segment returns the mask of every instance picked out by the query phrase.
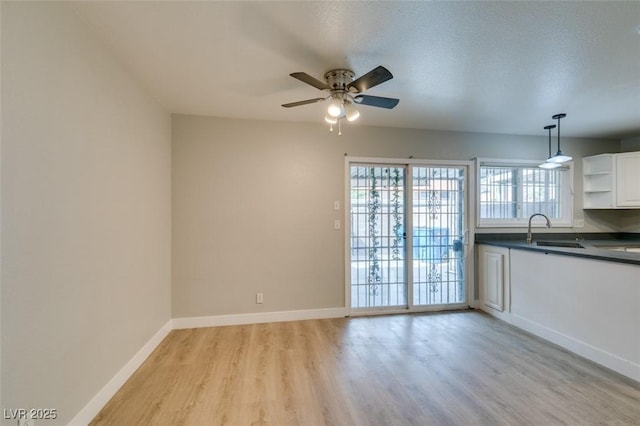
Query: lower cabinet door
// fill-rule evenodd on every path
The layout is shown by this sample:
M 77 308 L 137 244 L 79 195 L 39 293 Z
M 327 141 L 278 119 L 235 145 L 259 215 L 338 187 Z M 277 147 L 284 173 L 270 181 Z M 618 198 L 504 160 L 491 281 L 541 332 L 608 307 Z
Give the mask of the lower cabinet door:
M 505 283 L 507 279 L 508 257 L 508 249 L 488 246 L 481 246 L 479 251 L 480 263 L 480 279 L 481 297 L 483 305 L 490 308 L 501 312 L 504 311 L 504 305 Z

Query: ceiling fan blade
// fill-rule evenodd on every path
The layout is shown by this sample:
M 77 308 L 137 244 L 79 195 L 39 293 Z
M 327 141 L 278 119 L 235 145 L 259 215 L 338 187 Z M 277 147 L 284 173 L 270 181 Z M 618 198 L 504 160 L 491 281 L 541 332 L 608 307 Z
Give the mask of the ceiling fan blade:
M 359 93 L 363 92 L 373 87 L 393 78 L 393 75 L 384 66 L 379 66 L 374 69 L 360 77 L 346 86 L 350 90 L 348 91 Z
M 355 102 L 359 104 L 389 109 L 393 109 L 399 102 L 399 99 L 394 98 L 390 98 L 375 96 L 359 95 L 354 97 Z
M 329 86 L 324 82 L 320 81 L 313 77 L 303 72 L 296 72 L 290 74 L 290 76 L 297 79 L 318 89 L 323 90 L 330 90 Z
M 284 104 L 281 105 L 286 108 L 287 108 L 299 106 L 308 104 L 315 103 L 326 100 L 328 98 L 313 98 L 315 99 L 311 99 L 300 101 Z

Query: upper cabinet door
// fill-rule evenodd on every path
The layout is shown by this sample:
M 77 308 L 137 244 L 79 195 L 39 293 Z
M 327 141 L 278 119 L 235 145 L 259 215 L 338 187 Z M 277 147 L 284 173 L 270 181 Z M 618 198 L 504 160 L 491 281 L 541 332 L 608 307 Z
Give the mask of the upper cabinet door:
M 628 153 L 623 153 L 616 155 L 616 185 L 617 189 L 616 200 L 617 207 L 640 207 L 640 152 L 632 152 Z

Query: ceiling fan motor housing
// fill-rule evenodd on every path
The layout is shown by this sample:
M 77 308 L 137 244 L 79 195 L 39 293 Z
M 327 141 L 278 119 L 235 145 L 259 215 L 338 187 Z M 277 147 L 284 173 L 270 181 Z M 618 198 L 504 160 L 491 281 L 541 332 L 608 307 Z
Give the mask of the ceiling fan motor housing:
M 348 92 L 347 85 L 354 81 L 355 74 L 353 71 L 345 69 L 335 69 L 329 71 L 325 73 L 324 77 L 329 87 L 332 92 Z

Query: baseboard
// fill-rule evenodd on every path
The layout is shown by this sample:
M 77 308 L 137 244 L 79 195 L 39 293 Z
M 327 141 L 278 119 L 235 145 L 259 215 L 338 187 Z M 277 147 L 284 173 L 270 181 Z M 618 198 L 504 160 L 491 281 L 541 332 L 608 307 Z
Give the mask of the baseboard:
M 231 325 L 237 325 L 261 323 L 319 319 L 344 317 L 347 313 L 346 308 L 325 308 L 320 309 L 285 311 L 239 314 L 209 316 L 178 318 L 172 319 L 172 325 L 173 329 L 179 329 L 209 327 Z
M 476 309 L 486 313 L 507 323 L 512 324 L 513 322 L 511 313 L 504 311 L 499 311 L 478 302 Z
M 512 313 L 509 322 L 515 326 L 558 345 L 581 356 L 628 377 L 639 382 L 640 382 L 640 365 L 639 365 L 586 343 L 561 333 L 545 326 Z
M 140 366 L 167 335 L 168 335 L 172 328 L 172 323 L 170 319 L 125 365 L 89 402 L 67 425 L 74 425 L 83 426 L 91 422 L 100 411 L 122 386 Z

